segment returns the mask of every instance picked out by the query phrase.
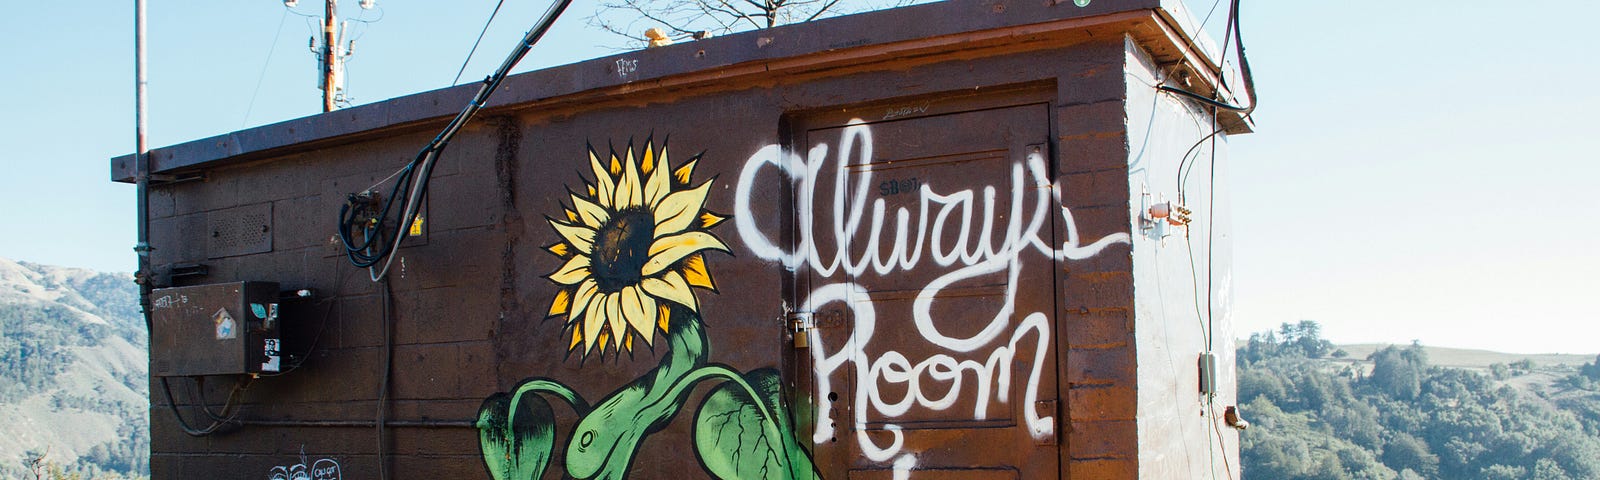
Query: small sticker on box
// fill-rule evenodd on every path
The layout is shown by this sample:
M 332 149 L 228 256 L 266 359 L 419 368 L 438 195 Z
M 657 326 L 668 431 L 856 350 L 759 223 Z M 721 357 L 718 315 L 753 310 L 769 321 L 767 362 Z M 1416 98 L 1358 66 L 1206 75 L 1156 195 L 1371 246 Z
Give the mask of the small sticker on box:
M 264 353 L 267 359 L 261 366 L 262 372 L 278 372 L 280 368 L 280 349 L 279 340 L 274 338 L 264 339 Z
M 227 340 L 237 338 L 237 334 L 236 323 L 232 316 L 224 309 L 220 309 L 213 314 L 213 321 L 215 325 L 215 338 L 218 340 Z

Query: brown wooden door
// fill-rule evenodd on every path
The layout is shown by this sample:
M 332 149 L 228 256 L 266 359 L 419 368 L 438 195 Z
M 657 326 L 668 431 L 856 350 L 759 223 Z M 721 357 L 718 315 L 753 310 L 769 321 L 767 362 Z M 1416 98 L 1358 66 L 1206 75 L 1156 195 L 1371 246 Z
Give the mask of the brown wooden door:
M 923 104 L 856 109 L 881 118 L 873 122 L 846 118 L 838 111 L 798 120 L 790 161 L 805 163 L 794 170 L 796 285 L 793 302 L 799 331 L 791 380 L 798 395 L 800 436 L 812 438 L 818 472 L 825 478 L 898 478 L 894 471 L 909 469 L 909 478 L 1009 479 L 1058 477 L 1057 351 L 1054 342 L 1054 262 L 1049 252 L 1053 222 L 1061 214 L 1048 181 L 1049 108 L 1046 102 L 987 108 L 968 102 L 956 105 Z

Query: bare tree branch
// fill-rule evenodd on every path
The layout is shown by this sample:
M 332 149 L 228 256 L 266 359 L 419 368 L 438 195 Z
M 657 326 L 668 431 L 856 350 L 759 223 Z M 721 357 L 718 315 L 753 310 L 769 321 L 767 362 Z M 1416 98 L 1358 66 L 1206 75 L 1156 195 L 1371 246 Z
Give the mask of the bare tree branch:
M 820 8 L 810 16 L 803 21 L 811 21 L 816 19 L 823 14 L 828 12 L 841 0 L 831 0 Z
M 747 29 L 762 29 L 790 23 L 810 21 L 830 16 L 909 5 L 929 0 L 601 0 L 594 15 L 588 19 L 591 26 L 625 39 L 636 48 L 649 41 L 640 35 L 645 29 L 658 26 L 673 33 L 673 37 L 691 36 L 701 38 L 700 32 L 724 34 Z

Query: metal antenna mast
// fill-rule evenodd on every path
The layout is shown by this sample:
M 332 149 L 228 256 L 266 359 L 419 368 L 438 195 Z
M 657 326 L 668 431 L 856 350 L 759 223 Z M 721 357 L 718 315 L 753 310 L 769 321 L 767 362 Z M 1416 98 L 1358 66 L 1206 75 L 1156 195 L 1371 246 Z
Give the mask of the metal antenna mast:
M 321 51 L 322 63 L 321 61 L 322 78 L 321 87 L 323 91 L 323 112 L 329 112 L 336 108 L 335 103 L 335 98 L 339 85 L 337 73 L 340 66 L 339 43 L 336 27 L 336 0 L 325 0 L 325 13 L 322 24 L 323 43 Z
M 338 102 L 343 100 L 343 63 L 352 54 L 353 44 L 346 44 L 343 38 L 347 25 L 341 25 L 337 18 L 337 0 L 324 0 L 324 14 L 322 18 L 320 39 L 313 37 L 311 41 L 311 51 L 319 57 L 319 87 L 323 92 L 323 112 L 329 112 L 337 108 Z M 376 4 L 375 0 L 360 0 L 361 9 L 371 9 Z M 298 4 L 298 0 L 283 0 L 286 8 L 293 8 Z

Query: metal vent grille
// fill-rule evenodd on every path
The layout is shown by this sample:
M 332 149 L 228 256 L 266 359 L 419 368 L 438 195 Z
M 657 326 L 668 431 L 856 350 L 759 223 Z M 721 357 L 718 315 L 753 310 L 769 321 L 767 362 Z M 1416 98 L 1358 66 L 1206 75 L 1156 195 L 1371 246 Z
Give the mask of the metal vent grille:
M 270 252 L 272 248 L 272 203 L 262 203 L 215 211 L 208 214 L 208 227 L 205 233 L 208 237 L 208 258 L 216 258 L 249 254 Z

